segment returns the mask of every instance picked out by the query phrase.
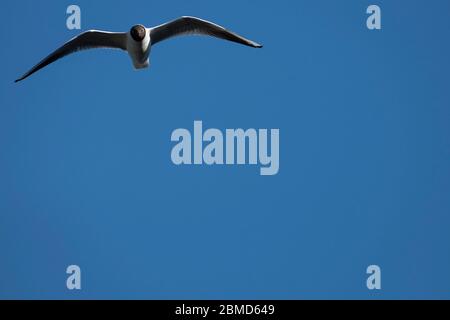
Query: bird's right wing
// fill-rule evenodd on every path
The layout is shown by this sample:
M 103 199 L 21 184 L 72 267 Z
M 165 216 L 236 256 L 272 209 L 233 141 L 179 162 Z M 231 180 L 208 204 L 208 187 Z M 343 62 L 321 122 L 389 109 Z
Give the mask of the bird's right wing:
M 263 47 L 259 44 L 234 33 L 218 25 L 205 20 L 193 17 L 182 17 L 180 18 L 153 28 L 151 28 L 150 36 L 152 45 L 172 37 L 183 35 L 207 35 L 239 43 L 251 47 L 259 48 Z
M 45 58 L 26 73 L 20 78 L 14 81 L 17 82 L 23 80 L 39 70 L 61 58 L 78 51 L 95 48 L 111 48 L 127 50 L 127 33 L 116 33 L 92 30 L 83 33 L 75 37 Z

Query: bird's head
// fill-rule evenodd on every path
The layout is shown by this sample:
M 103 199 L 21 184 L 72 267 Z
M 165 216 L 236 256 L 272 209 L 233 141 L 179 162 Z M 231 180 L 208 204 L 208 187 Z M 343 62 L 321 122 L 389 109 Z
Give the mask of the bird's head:
M 131 37 L 136 41 L 139 42 L 143 41 L 146 35 L 146 28 L 142 25 L 136 25 L 131 28 L 130 33 Z

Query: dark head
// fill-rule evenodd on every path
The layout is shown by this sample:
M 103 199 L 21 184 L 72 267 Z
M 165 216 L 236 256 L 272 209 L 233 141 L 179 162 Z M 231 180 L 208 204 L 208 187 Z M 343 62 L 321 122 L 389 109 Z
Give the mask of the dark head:
M 136 25 L 132 27 L 130 31 L 131 36 L 135 41 L 139 42 L 143 41 L 146 35 L 146 28 L 142 25 Z

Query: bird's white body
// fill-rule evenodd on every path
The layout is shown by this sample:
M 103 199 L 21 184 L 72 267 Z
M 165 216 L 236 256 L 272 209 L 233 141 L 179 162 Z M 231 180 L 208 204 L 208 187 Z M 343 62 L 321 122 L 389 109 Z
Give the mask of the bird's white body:
M 170 22 L 151 28 L 147 28 L 142 25 L 136 25 L 131 28 L 129 32 L 111 32 L 96 30 L 89 30 L 75 37 L 56 50 L 36 65 L 15 82 L 21 81 L 48 65 L 70 54 L 83 50 L 97 48 L 113 48 L 127 51 L 132 61 L 133 65 L 136 69 L 141 69 L 149 67 L 149 57 L 152 46 L 160 42 L 173 37 L 183 35 L 206 35 L 238 43 L 255 48 L 263 47 L 257 43 L 242 37 L 216 24 L 194 17 L 182 17 Z
M 134 40 L 129 31 L 127 34 L 127 41 L 126 45 L 127 51 L 132 61 L 133 65 L 135 69 L 141 69 L 148 68 L 150 64 L 149 59 L 151 48 L 150 29 L 146 29 L 147 31 L 144 39 L 140 42 Z

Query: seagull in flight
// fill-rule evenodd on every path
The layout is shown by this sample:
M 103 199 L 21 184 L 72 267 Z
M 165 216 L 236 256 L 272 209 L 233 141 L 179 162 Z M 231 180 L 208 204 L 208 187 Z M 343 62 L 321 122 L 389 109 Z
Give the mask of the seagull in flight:
M 187 35 L 205 35 L 219 38 L 255 48 L 263 48 L 260 44 L 247 39 L 218 25 L 211 22 L 194 17 L 185 16 L 169 22 L 152 28 L 147 28 L 140 24 L 132 27 L 129 32 L 119 33 L 94 30 L 90 30 L 80 34 L 69 41 L 45 58 L 22 76 L 14 82 L 21 81 L 50 64 L 70 54 L 83 50 L 97 48 L 107 48 L 120 49 L 128 52 L 133 64 L 136 69 L 141 69 L 149 67 L 149 57 L 152 46 L 162 41 L 176 36 Z

